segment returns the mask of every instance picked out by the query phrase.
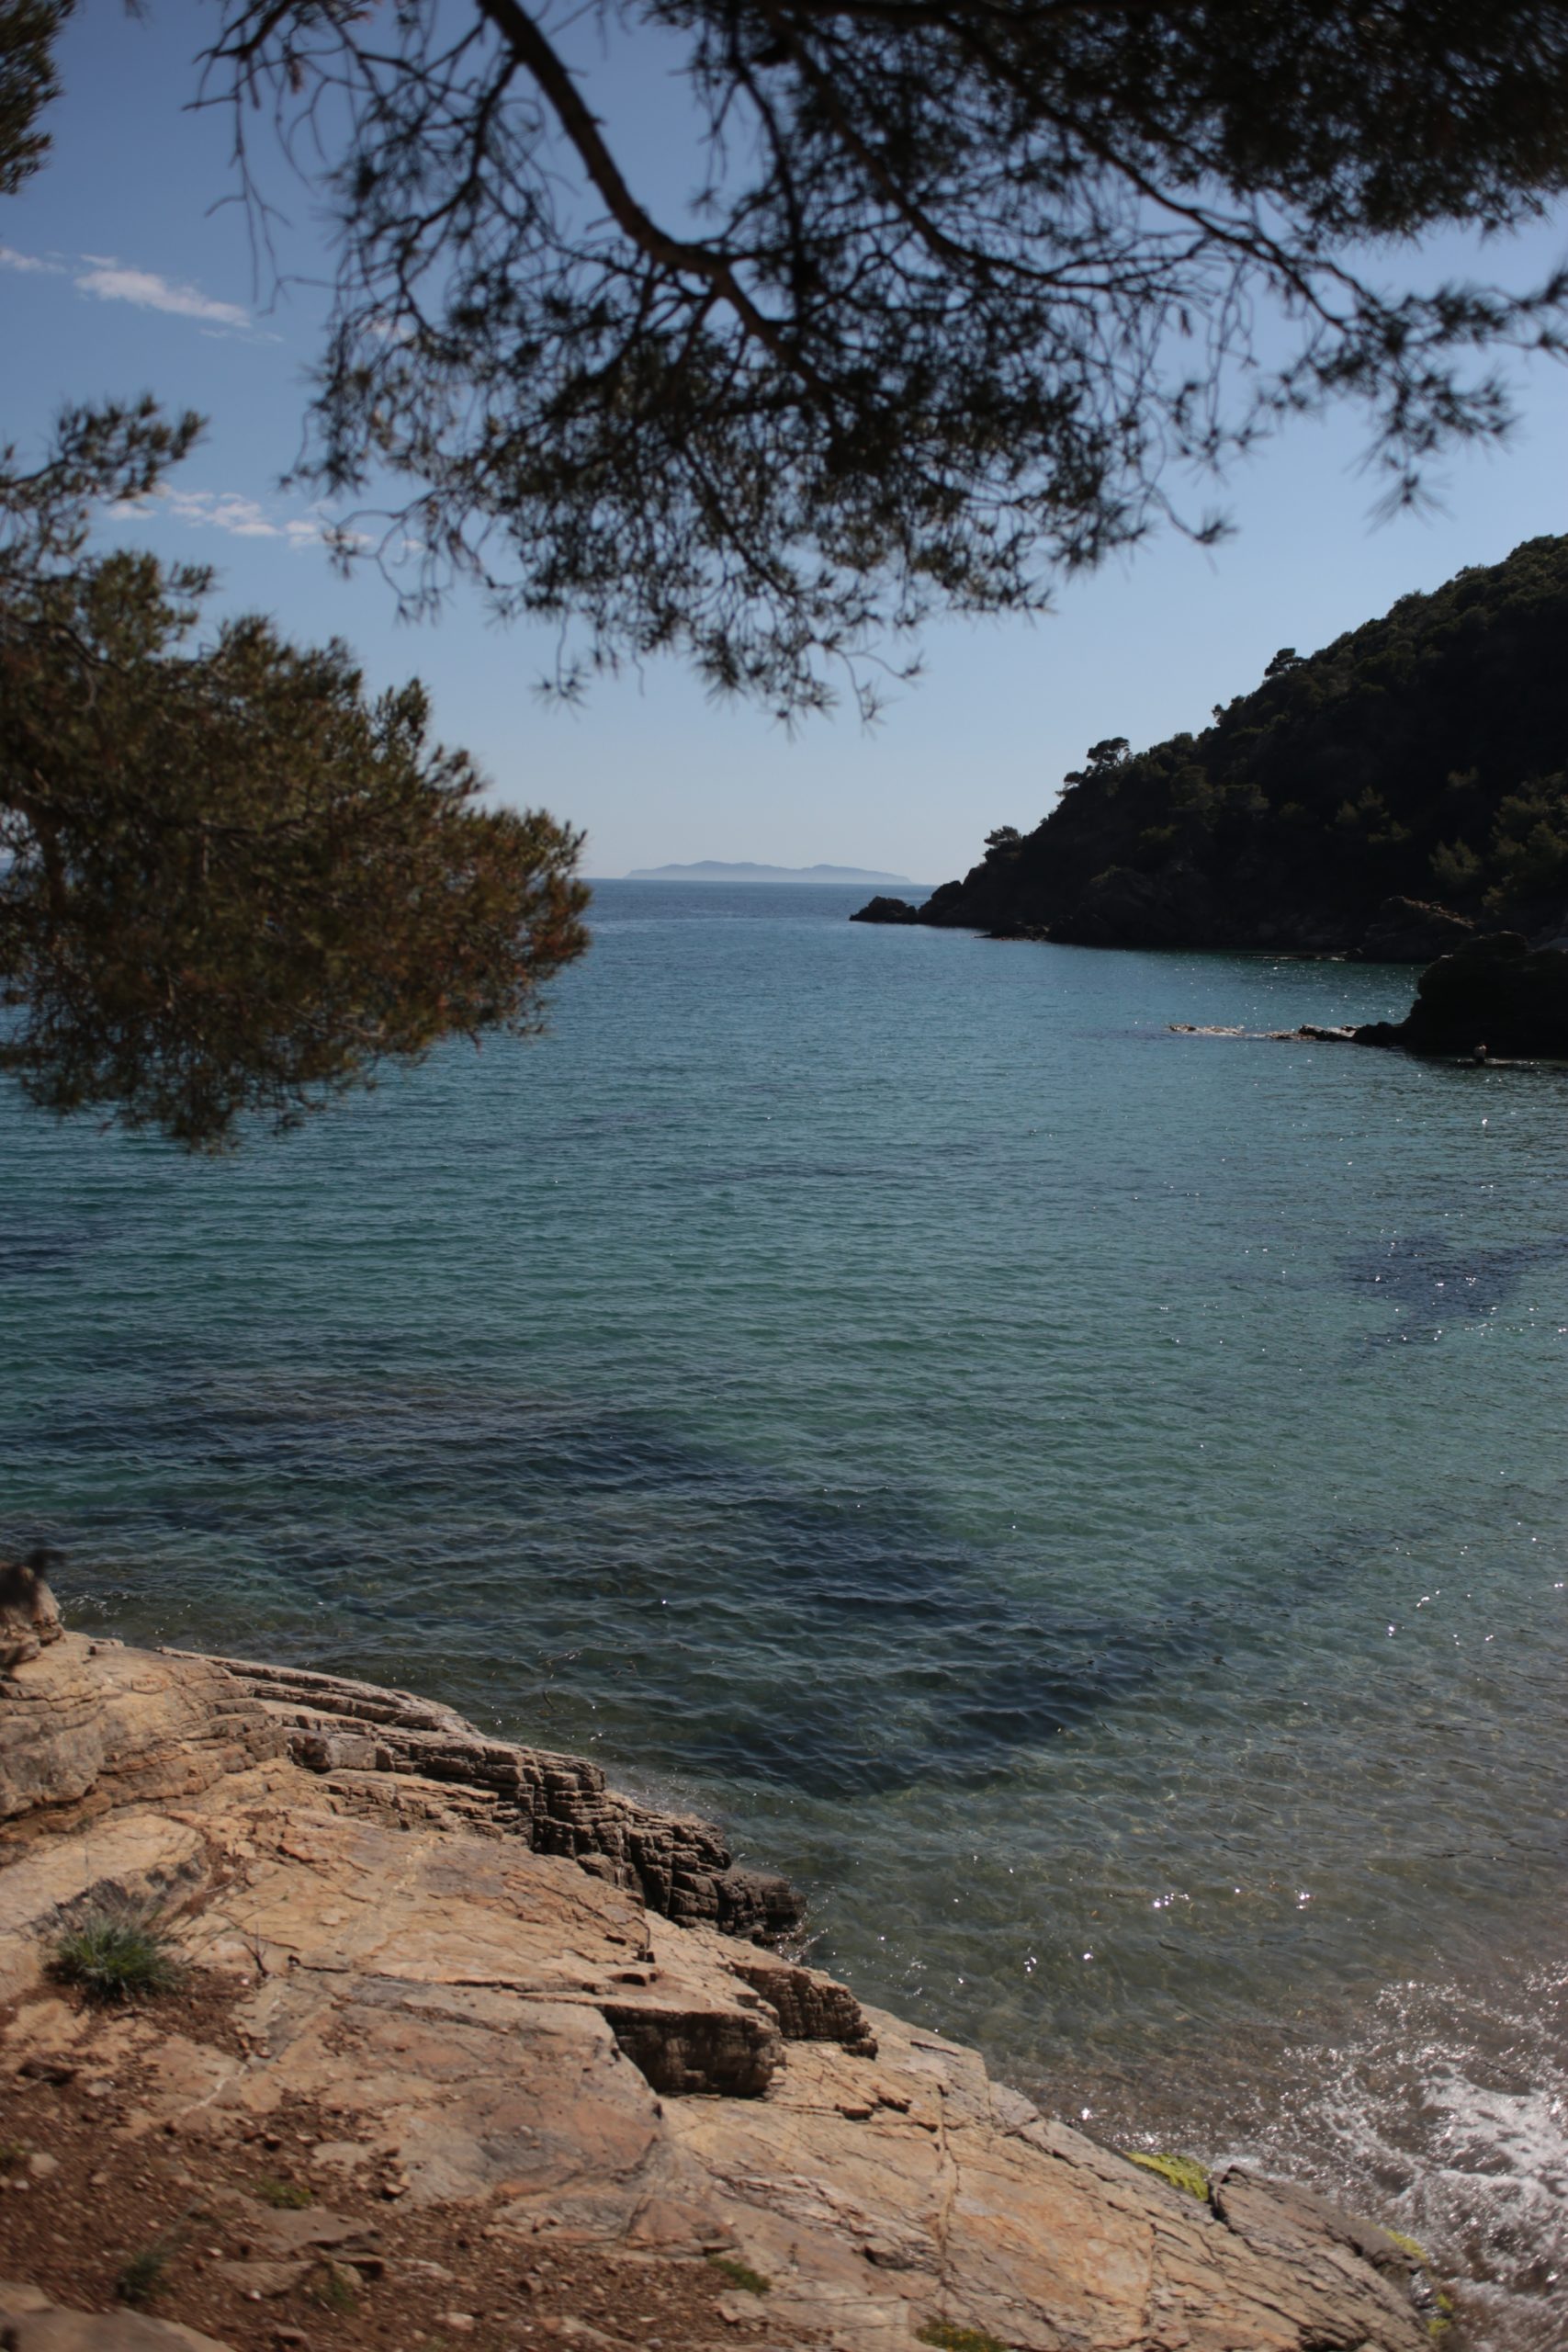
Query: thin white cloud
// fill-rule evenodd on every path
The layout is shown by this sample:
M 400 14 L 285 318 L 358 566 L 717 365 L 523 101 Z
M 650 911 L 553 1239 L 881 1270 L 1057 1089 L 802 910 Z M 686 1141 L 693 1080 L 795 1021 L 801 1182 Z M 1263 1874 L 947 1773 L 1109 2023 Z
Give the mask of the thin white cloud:
M 107 511 L 117 519 L 137 520 L 160 511 L 190 526 L 214 528 L 239 538 L 269 540 L 298 548 L 323 545 L 331 526 L 320 513 L 277 518 L 258 502 L 239 493 L 190 490 L 168 486 L 160 488 L 153 502 L 124 501 Z
M 79 290 L 105 300 L 122 300 L 143 308 L 233 328 L 252 327 L 250 313 L 241 306 L 216 300 L 191 286 L 175 284 L 156 272 L 117 265 L 99 264 L 76 275 L 75 282 Z
M 16 272 L 62 275 L 66 273 L 65 265 L 54 259 L 28 255 L 4 245 L 0 245 L 0 266 Z
M 0 244 L 0 267 L 19 273 L 69 276 L 79 292 L 97 300 L 118 301 L 199 322 L 203 334 L 239 334 L 268 341 L 278 339 L 258 327 L 246 308 L 206 295 L 198 287 L 173 280 L 157 272 L 123 264 L 112 255 L 82 253 L 72 262 L 57 255 L 35 256 Z

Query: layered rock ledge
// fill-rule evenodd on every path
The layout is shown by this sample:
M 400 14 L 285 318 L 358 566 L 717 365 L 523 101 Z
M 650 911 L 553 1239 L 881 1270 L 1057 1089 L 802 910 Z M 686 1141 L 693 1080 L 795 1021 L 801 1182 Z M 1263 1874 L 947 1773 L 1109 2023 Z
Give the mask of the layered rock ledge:
M 0 2089 L 98 2064 L 121 2102 L 105 2135 L 128 2157 L 158 2135 L 214 2154 L 299 2111 L 333 2119 L 312 2161 L 343 2177 L 377 2180 L 388 2202 L 374 2256 L 355 2255 L 393 2277 L 400 2231 L 449 2210 L 489 2247 L 579 2246 L 662 2263 L 719 2255 L 772 2283 L 763 2318 L 722 2317 L 774 2346 L 910 2347 L 940 2322 L 1029 2352 L 1408 2352 L 1429 2341 L 1411 2295 L 1412 2256 L 1394 2241 L 1295 2191 L 1230 2168 L 1201 2202 L 1059 2123 L 990 2079 L 976 2053 L 861 2005 L 848 1989 L 759 1941 L 797 1922 L 800 1906 L 781 1882 L 738 1871 L 717 1831 L 618 1796 L 590 1764 L 486 1738 L 442 1706 L 330 1677 L 177 1653 L 146 1653 L 68 1634 L 14 1663 L 0 1702 Z M 224 2034 L 210 2041 L 161 2023 L 156 2003 L 142 2004 L 97 2041 L 47 1976 L 53 1940 L 97 1905 L 155 1900 L 190 1962 L 232 1989 Z M 237 2265 L 253 2302 L 288 2267 L 260 2218 Z M 63 2343 L 70 2314 L 32 2306 L 17 2346 Z M 324 2224 L 277 2212 L 271 2235 L 313 2243 Z M 581 2340 L 643 2341 L 577 2326 Z

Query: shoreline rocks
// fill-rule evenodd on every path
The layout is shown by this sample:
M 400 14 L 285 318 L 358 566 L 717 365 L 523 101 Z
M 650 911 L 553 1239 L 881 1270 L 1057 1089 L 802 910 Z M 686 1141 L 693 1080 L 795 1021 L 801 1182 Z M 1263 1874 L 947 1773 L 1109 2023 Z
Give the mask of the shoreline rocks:
M 695 1817 L 658 1812 L 608 1788 L 603 1770 L 585 1759 L 484 1737 L 454 1711 L 411 1694 L 307 1669 L 169 1651 L 160 1654 L 220 1668 L 280 1726 L 292 1759 L 314 1774 L 390 1775 L 434 1782 L 451 1791 L 450 1810 L 473 1825 L 523 1837 L 532 1851 L 568 1856 L 592 1874 L 637 1892 L 649 1909 L 682 1923 L 709 1922 L 730 1935 L 760 1940 L 778 1939 L 798 1926 L 805 1907 L 801 1896 L 776 1874 L 738 1869 L 719 1832 Z M 395 1804 L 395 1794 L 368 1782 L 367 1801 Z
M 392 2261 L 403 2214 L 451 2212 L 485 2245 L 578 2245 L 665 2260 L 719 2256 L 767 2281 L 769 2345 L 908 2352 L 936 2323 L 1035 2352 L 1417 2352 L 1428 2337 L 1412 2293 L 1416 2259 L 1388 2235 L 1233 2165 L 1199 2199 L 1100 2147 L 991 2079 L 976 2053 L 863 2005 L 846 1986 L 720 1924 L 739 1917 L 755 1938 L 801 1915 L 783 1883 L 738 1871 L 718 1831 L 618 1796 L 592 1764 L 486 1738 L 445 1707 L 340 1678 L 92 1641 L 68 1632 L 0 1682 L 0 2086 L 86 2049 L 83 2018 L 49 1986 L 51 1939 L 105 1904 L 154 1905 L 186 1961 L 231 1990 L 220 2036 L 162 2027 L 152 2001 L 118 2020 L 105 2142 L 121 2162 L 162 2135 L 219 2152 L 304 2110 L 329 2117 L 332 2164 L 371 2168 L 391 2200 L 380 2251 Z M 270 2258 L 260 2239 L 228 2267 Z

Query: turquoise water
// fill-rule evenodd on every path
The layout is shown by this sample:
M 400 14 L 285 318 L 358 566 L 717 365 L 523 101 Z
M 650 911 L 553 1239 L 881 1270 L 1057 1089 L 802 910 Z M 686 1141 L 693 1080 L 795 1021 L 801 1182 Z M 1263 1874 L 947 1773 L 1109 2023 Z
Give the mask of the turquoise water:
M 1269 1028 L 1399 1013 L 1411 973 L 1285 960 L 1115 954 L 849 925 L 857 890 L 606 885 L 596 895 L 592 955 L 560 984 L 545 1040 L 448 1053 L 310 1126 L 213 1165 L 0 1102 L 1 1536 L 58 1542 L 75 1622 L 413 1681 L 507 1733 L 596 1754 L 624 1781 L 722 1817 L 742 1849 L 809 1888 L 814 1956 L 878 1999 L 979 2042 L 1000 2071 L 1096 2130 L 1279 2154 L 1431 2234 L 1477 2287 L 1482 2341 L 1560 2345 L 1552 2241 L 1568 2161 L 1560 1986 L 1568 1645 L 1568 1069 L 1430 1067 L 1345 1047 L 1170 1035 L 1171 1021 Z

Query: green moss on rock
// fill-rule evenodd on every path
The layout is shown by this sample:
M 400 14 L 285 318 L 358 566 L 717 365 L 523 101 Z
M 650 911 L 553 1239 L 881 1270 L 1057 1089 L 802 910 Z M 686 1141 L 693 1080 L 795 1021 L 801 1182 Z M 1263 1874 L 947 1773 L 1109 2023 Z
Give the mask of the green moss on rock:
M 710 2267 L 721 2273 L 732 2285 L 744 2291 L 761 2296 L 771 2291 L 772 2281 L 739 2259 L 716 2254 L 707 2257 Z
M 1429 2267 L 1429 2257 L 1424 2248 L 1414 2239 L 1402 2232 L 1384 2226 L 1384 2234 L 1421 2267 Z
M 1008 2347 L 987 2333 L 941 2320 L 932 2320 L 918 2330 L 918 2341 L 940 2348 L 940 2352 L 1008 2352 Z
M 1124 2150 L 1124 2154 L 1132 2163 L 1156 2175 L 1173 2187 L 1205 2203 L 1208 2198 L 1210 2178 L 1207 2169 L 1194 2159 L 1178 2154 Z

